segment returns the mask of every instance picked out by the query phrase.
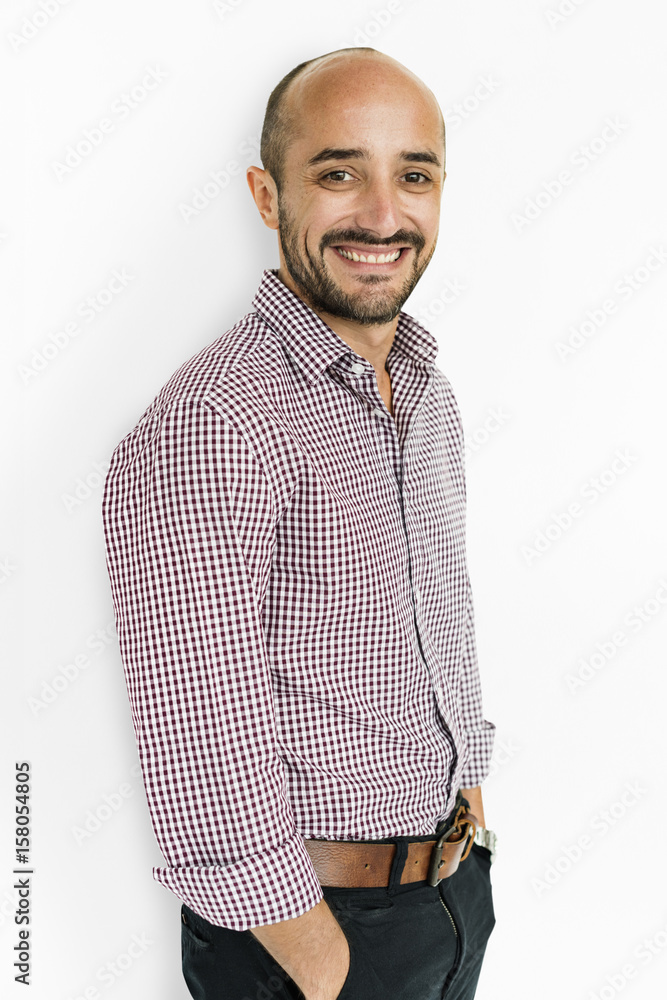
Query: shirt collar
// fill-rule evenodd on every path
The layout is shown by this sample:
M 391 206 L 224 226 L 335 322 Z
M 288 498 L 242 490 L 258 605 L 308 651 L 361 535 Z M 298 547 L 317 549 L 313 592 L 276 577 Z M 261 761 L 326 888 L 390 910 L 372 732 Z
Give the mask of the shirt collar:
M 273 270 L 266 269 L 252 303 L 253 308 L 271 327 L 279 336 L 310 381 L 320 378 L 328 367 L 344 355 L 359 357 L 302 299 L 293 292 L 278 278 Z M 439 347 L 435 338 L 408 314 L 400 312 L 396 331 L 391 350 L 396 350 L 421 366 L 431 366 Z

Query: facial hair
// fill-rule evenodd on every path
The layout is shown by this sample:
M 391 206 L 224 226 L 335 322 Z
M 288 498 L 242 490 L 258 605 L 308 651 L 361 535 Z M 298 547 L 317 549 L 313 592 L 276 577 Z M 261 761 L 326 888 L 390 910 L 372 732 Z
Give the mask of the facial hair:
M 399 230 L 389 239 L 379 240 L 366 231 L 334 230 L 324 233 L 315 256 L 311 254 L 305 244 L 300 247 L 298 230 L 292 215 L 279 199 L 278 210 L 278 227 L 286 268 L 299 292 L 310 307 L 317 311 L 364 325 L 380 325 L 393 321 L 416 285 L 428 264 L 435 249 L 435 243 L 425 258 L 419 260 L 426 241 L 421 233 Z M 399 288 L 382 288 L 392 280 L 388 275 L 361 273 L 357 279 L 360 286 L 358 292 L 345 292 L 330 274 L 324 259 L 324 250 L 327 246 L 338 245 L 351 242 L 356 245 L 395 246 L 399 244 L 413 248 L 413 262 L 408 274 Z

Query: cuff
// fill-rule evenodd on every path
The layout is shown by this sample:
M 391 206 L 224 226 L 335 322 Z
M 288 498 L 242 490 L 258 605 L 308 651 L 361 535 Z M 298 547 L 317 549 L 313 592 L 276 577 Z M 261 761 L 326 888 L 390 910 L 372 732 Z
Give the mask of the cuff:
M 466 737 L 468 748 L 468 757 L 461 773 L 460 782 L 461 787 L 472 788 L 479 786 L 488 775 L 490 770 L 496 726 L 486 720 L 481 727 L 466 730 Z
M 279 847 L 266 850 L 225 866 L 168 868 L 158 867 L 153 869 L 153 878 L 169 889 L 191 909 L 212 924 L 239 931 L 300 916 L 318 903 L 323 897 L 323 892 L 301 835 L 297 833 Z

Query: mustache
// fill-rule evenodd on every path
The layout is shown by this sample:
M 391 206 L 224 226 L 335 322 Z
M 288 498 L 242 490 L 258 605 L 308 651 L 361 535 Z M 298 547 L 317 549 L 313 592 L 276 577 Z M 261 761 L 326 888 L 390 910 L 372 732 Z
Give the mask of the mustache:
M 340 229 L 325 234 L 320 241 L 320 253 L 327 246 L 337 245 L 345 243 L 352 243 L 356 245 L 387 246 L 395 246 L 399 245 L 412 247 L 418 251 L 422 250 L 425 245 L 425 239 L 422 234 L 400 229 L 390 237 L 381 239 L 365 231 L 349 229 Z

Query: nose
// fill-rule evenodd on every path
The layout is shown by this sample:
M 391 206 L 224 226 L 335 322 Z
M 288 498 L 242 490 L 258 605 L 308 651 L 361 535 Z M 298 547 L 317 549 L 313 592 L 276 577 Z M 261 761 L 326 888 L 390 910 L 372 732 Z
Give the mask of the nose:
M 386 238 L 392 236 L 401 226 L 401 215 L 399 203 L 399 194 L 391 178 L 376 177 L 364 184 L 359 193 L 358 204 L 354 213 L 354 219 L 359 228 L 371 232 L 379 238 Z

